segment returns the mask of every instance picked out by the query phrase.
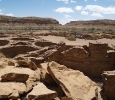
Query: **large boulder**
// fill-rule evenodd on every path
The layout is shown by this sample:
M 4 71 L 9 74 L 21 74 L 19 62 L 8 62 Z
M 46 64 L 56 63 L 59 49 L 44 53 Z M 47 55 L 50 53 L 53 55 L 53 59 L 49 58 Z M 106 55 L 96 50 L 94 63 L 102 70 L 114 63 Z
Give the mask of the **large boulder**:
M 98 98 L 97 100 L 101 100 L 101 97 L 99 95 L 100 88 L 98 87 L 96 83 L 95 83 L 81 72 L 77 70 L 68 69 L 66 66 L 62 65 L 59 64 L 53 61 L 49 63 L 48 70 L 50 74 L 56 82 L 62 89 L 68 98 L 70 98 L 70 100 L 90 100 Z
M 41 77 L 43 82 L 47 84 L 50 84 L 55 83 L 55 82 L 47 70 L 48 64 L 49 63 L 41 63 L 40 65 Z
M 35 86 L 31 92 L 27 95 L 27 100 L 51 100 L 57 97 L 57 95 L 55 91 L 50 90 L 42 83 L 38 83 L 37 86 Z

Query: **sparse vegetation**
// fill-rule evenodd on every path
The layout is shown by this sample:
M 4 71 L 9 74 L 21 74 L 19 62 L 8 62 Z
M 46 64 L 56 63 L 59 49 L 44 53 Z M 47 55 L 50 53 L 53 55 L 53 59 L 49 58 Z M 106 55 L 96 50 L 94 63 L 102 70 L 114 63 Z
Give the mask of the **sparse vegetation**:
M 69 36 L 65 38 L 69 40 L 71 41 L 75 41 L 77 39 L 73 36 Z

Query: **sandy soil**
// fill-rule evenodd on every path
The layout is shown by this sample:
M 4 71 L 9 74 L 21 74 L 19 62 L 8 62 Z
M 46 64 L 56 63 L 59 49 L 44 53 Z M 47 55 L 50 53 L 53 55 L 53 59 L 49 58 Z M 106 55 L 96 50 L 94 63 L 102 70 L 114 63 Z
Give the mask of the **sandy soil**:
M 59 43 L 61 41 L 65 42 L 67 46 L 68 45 L 89 45 L 89 42 L 93 42 L 106 43 L 110 46 L 112 45 L 113 46 L 114 45 L 115 47 L 115 40 L 103 38 L 104 39 L 92 40 L 78 39 L 75 40 L 77 41 L 70 41 L 66 39 L 64 38 L 66 37 L 52 36 L 41 36 L 43 40 L 44 39 L 55 43 Z

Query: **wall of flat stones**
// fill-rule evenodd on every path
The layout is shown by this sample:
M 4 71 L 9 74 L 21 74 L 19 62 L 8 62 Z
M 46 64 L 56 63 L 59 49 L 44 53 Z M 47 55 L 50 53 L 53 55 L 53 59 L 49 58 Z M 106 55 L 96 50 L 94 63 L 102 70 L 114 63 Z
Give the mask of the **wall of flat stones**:
M 66 47 L 61 47 L 61 52 L 60 49 L 49 57 L 49 61 L 53 61 L 52 60 L 64 65 L 68 67 L 73 69 L 82 71 L 83 72 L 87 75 L 93 77 L 101 77 L 102 72 L 104 71 L 108 71 L 115 70 L 115 52 L 107 52 L 108 50 L 108 46 L 109 45 L 105 44 L 89 43 L 89 47 L 84 46 L 82 47 L 73 47 L 66 49 Z
M 103 81 L 103 91 L 107 98 L 107 100 L 115 100 L 115 71 L 105 71 L 105 73 L 104 71 L 102 75 L 103 79 L 102 77 Z

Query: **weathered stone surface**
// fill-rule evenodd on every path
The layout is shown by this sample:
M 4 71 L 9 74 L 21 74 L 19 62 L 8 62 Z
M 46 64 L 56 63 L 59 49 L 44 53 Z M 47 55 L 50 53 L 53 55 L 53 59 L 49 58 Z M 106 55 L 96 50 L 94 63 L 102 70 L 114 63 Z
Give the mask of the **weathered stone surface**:
M 55 82 L 47 70 L 48 64 L 49 63 L 41 63 L 40 66 L 41 73 L 41 77 L 43 81 L 44 82 L 50 84 L 55 83 Z
M 103 81 L 103 90 L 108 100 L 115 100 L 115 71 L 106 71 L 102 73 Z
M 29 76 L 28 74 L 24 74 L 12 73 L 9 73 L 5 74 L 1 76 L 2 80 L 1 81 L 5 82 L 9 81 L 16 82 L 26 82 L 28 80 Z
M 27 95 L 27 99 L 30 100 L 50 100 L 56 98 L 57 96 L 56 92 L 48 89 L 43 83 L 38 83 L 37 86 L 35 86 L 31 92 Z
M 26 93 L 32 89 L 33 87 L 34 86 L 39 82 L 40 78 L 40 71 L 39 69 L 35 70 L 35 71 L 28 68 L 18 67 L 18 68 L 14 66 L 9 66 L 5 67 L 6 68 L 0 70 L 0 80 L 2 81 L 6 81 L 4 82 L 0 82 L 0 90 L 4 92 L 0 92 L 1 98 L 18 98 L 20 93 L 21 94 L 22 94 Z M 4 93 L 7 92 L 6 94 Z M 8 96 L 11 95 L 10 97 Z M 18 90 L 18 94 L 17 92 Z M 8 82 L 9 81 L 11 82 Z M 5 87 L 7 88 L 4 88 Z
M 48 70 L 50 74 L 57 83 L 62 89 L 68 98 L 71 98 L 73 100 L 90 100 L 96 97 L 95 89 L 96 91 L 97 87 L 100 92 L 100 88 L 96 85 L 98 84 L 95 83 L 82 73 L 83 72 L 72 70 L 73 69 L 68 69 L 66 66 L 58 64 L 58 63 L 52 61 L 52 62 L 49 63 Z M 99 99 L 101 100 L 101 98 Z
M 8 65 L 11 66 L 15 66 L 15 63 L 12 61 L 8 61 Z
M 79 70 L 85 74 L 85 75 L 96 78 L 101 78 L 101 75 L 103 71 L 110 71 L 115 70 L 115 65 L 114 58 L 115 52 L 107 52 L 108 46 L 109 45 L 101 43 L 95 42 L 97 43 L 91 43 L 90 42 L 89 47 L 85 46 L 81 47 L 83 46 L 72 46 L 74 47 L 63 45 L 65 44 L 61 45 L 58 45 L 57 47 L 57 51 L 56 51 L 49 56 L 48 61 L 54 61 L 59 63 L 60 64 L 67 66 L 67 67 L 75 70 Z
M 29 60 L 18 60 L 17 63 L 19 67 L 23 67 L 32 69 L 33 70 L 37 70 L 37 67 L 34 62 L 33 62 Z
M 22 94 L 26 92 L 26 85 L 24 83 L 20 83 L 6 82 L 0 82 L 0 99 L 6 99 L 4 98 L 8 99 L 17 100 L 15 99 L 19 98 L 19 94 Z

